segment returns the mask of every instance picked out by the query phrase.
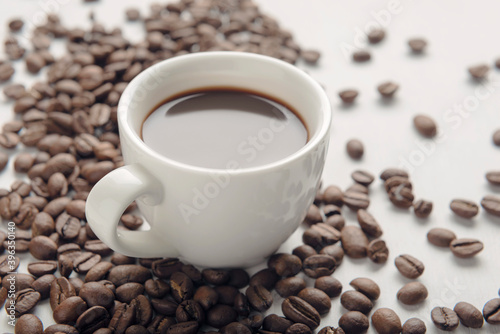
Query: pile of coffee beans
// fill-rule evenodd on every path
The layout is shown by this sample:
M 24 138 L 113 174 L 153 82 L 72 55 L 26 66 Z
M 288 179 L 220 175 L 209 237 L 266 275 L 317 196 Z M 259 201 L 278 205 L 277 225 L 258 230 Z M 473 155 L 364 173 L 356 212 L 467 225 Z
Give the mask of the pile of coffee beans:
M 184 0 L 163 5 L 154 3 L 147 15 L 132 7 L 124 12 L 128 21 L 142 21 L 146 32 L 145 40 L 134 44 L 123 37 L 120 27 L 108 31 L 96 21 L 89 31 L 64 26 L 57 15 L 49 14 L 46 23 L 33 30 L 32 48 L 27 50 L 19 44 L 15 34 L 23 29 L 23 21 L 16 18 L 7 23 L 11 34 L 4 42 L 7 61 L 0 61 L 0 82 L 15 79 L 13 61 L 24 58 L 27 71 L 34 74 L 47 66 L 46 79 L 29 87 L 13 82 L 4 87 L 4 95 L 14 103 L 15 120 L 5 123 L 0 134 L 0 146 L 12 153 L 0 152 L 0 171 L 11 161 L 16 172 L 26 174 L 27 178 L 16 180 L 9 189 L 0 189 L 0 217 L 16 225 L 16 253 L 29 252 L 36 260 L 27 265 L 28 273 L 7 274 L 18 269 L 20 258 L 0 255 L 0 302 L 8 312 L 11 299 L 15 300 L 16 333 L 116 334 L 197 333 L 265 333 L 308 334 L 317 329 L 320 334 L 364 333 L 370 326 L 369 315 L 382 292 L 376 282 L 366 277 L 355 278 L 350 283 L 353 289 L 343 292 L 343 286 L 332 274 L 341 264 L 344 256 L 369 259 L 377 264 L 386 264 L 389 254 L 380 224 L 369 211 L 369 187 L 376 179 L 369 171 L 358 170 L 351 173 L 354 184 L 344 191 L 332 184 L 319 191 L 305 219 L 304 242 L 289 254 L 282 253 L 271 255 L 265 268 L 251 276 L 243 269 L 198 269 L 175 258 L 137 259 L 115 253 L 97 238 L 85 221 L 85 201 L 93 185 L 112 170 L 123 165 L 116 123 L 118 101 L 128 83 L 143 70 L 164 59 L 192 52 L 213 51 L 238 51 L 259 53 L 294 63 L 301 60 L 315 65 L 321 56 L 318 51 L 304 49 L 295 42 L 291 33 L 281 28 L 277 21 L 265 14 L 250 0 Z M 458 303 L 454 309 L 439 307 L 432 311 L 431 318 L 438 328 L 451 331 L 461 324 L 475 329 L 483 326 L 483 318 L 490 324 L 500 324 L 500 298 L 494 298 L 485 305 L 482 313 L 467 302 Z M 432 213 L 432 201 L 414 199 L 408 173 L 391 167 L 380 174 L 391 202 L 398 208 L 412 208 L 417 217 L 424 219 Z M 372 312 L 371 323 L 378 333 L 426 333 L 425 322 L 414 317 L 403 323 L 393 310 L 381 307 Z M 470 257 L 481 251 L 484 245 L 475 239 L 459 239 L 449 230 L 434 228 L 426 236 L 433 245 L 450 248 L 457 257 Z M 402 304 L 417 305 L 427 298 L 429 292 L 421 282 L 413 281 L 401 287 L 396 296 Z M 409 254 L 402 254 L 395 259 L 396 268 L 405 277 L 415 279 L 424 273 L 424 263 Z M 339 327 L 321 323 L 321 316 L 331 311 L 331 298 L 338 298 L 346 311 L 338 321 Z M 450 206 L 460 217 L 471 218 L 479 211 L 478 204 L 455 199 Z M 44 324 L 30 312 L 43 300 L 49 300 L 55 324 Z M 135 230 L 141 227 L 143 219 L 135 214 L 133 202 L 121 218 L 120 228 Z M 424 136 L 433 137 L 437 130 L 435 122 L 422 114 L 414 119 L 415 128 Z M 487 212 L 500 217 L 500 198 L 487 194 L 480 203 Z M 68 53 L 57 59 L 49 52 L 53 39 L 65 39 Z M 363 143 L 353 139 L 347 146 L 348 155 L 359 160 L 364 154 Z M 399 86 L 391 81 L 377 87 L 382 97 L 392 98 Z M 356 212 L 358 225 L 346 225 L 342 210 L 344 206 Z M 411 39 L 408 44 L 414 53 L 422 53 L 427 43 L 422 39 Z M 377 29 L 367 35 L 370 44 L 380 43 L 385 37 L 385 31 Z M 339 94 L 344 103 L 352 103 L 358 95 L 357 90 L 345 90 Z M 0 231 L 0 254 L 9 249 L 7 233 Z M 371 57 L 367 50 L 353 54 L 354 61 L 368 61 Z M 474 77 L 484 77 L 488 69 L 477 67 L 469 70 Z M 265 313 L 278 301 L 284 316 Z M 493 184 L 500 184 L 498 172 L 489 172 L 486 177 Z M 8 296 L 13 284 L 16 292 L 12 298 Z M 273 289 L 283 300 L 275 300 Z M 24 147 L 36 148 L 27 152 Z

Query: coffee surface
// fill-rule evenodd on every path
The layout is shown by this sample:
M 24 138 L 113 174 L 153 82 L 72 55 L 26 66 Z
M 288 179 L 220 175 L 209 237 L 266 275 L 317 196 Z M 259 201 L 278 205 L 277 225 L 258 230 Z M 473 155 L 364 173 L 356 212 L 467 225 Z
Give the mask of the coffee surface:
M 308 139 L 308 132 L 298 115 L 287 107 L 266 97 L 260 96 L 250 92 L 231 90 L 206 90 L 197 92 L 192 92 L 169 99 L 154 109 L 144 122 L 142 129 L 142 138 L 147 145 L 157 152 L 171 159 L 194 166 L 221 169 L 238 169 L 265 165 L 282 159 L 292 154 L 305 145 Z

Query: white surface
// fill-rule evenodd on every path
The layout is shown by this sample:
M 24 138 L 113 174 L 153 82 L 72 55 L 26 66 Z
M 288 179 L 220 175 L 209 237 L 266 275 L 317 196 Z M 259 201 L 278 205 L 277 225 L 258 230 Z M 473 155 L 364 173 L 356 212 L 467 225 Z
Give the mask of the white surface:
M 392 0 L 341 1 L 321 0 L 259 0 L 263 11 L 276 17 L 283 27 L 291 30 L 300 44 L 320 49 L 324 53 L 319 66 L 307 68 L 311 75 L 325 86 L 333 105 L 333 127 L 330 149 L 324 175 L 324 184 L 336 184 L 346 189 L 351 183 L 349 175 L 354 169 L 361 168 L 377 174 L 386 167 L 399 165 L 402 159 L 424 157 L 413 168 L 411 176 L 417 198 L 425 198 L 434 201 L 434 210 L 430 219 L 423 221 L 416 219 L 412 213 L 392 208 L 378 179 L 372 186 L 370 211 L 382 225 L 391 254 L 388 263 L 382 266 L 372 264 L 368 259 L 356 260 L 347 259 L 334 274 L 348 290 L 351 279 L 361 276 L 372 277 L 380 286 L 383 294 L 374 307 L 392 307 L 404 321 L 414 316 L 425 320 L 429 333 L 438 333 L 430 320 L 430 310 L 436 305 L 452 307 L 459 301 L 468 301 L 480 309 L 489 299 L 498 297 L 500 267 L 499 254 L 500 220 L 482 212 L 470 222 L 455 218 L 447 207 L 452 198 L 464 197 L 478 202 L 486 194 L 500 194 L 499 189 L 488 186 L 483 174 L 488 170 L 499 169 L 500 159 L 499 149 L 491 145 L 491 134 L 499 126 L 498 107 L 500 103 L 500 71 L 492 68 L 488 81 L 493 87 L 491 95 L 481 100 L 477 108 L 451 122 L 446 116 L 449 109 L 471 101 L 480 85 L 470 80 L 466 68 L 471 65 L 483 62 L 490 64 L 500 55 L 498 11 L 500 4 L 494 1 L 399 1 L 400 14 L 391 15 L 386 38 L 380 45 L 369 47 L 373 60 L 364 64 L 354 64 L 339 50 L 343 42 L 353 45 L 357 30 L 374 21 L 372 13 L 387 9 Z M 103 0 L 98 4 L 82 5 L 80 0 L 0 1 L 0 23 L 15 15 L 21 15 L 29 19 L 35 18 L 48 6 L 63 14 L 65 24 L 76 25 L 88 24 L 87 14 L 94 7 L 97 19 L 110 27 L 125 21 L 122 9 L 132 4 L 146 10 L 146 1 L 119 1 Z M 428 287 L 430 296 L 423 304 L 411 307 L 401 305 L 396 299 L 397 290 L 409 280 L 402 277 L 393 266 L 394 257 L 404 253 L 414 255 L 425 263 L 426 270 L 419 280 Z M 460 237 L 477 237 L 485 243 L 485 250 L 473 259 L 459 260 L 448 251 L 436 248 L 428 243 L 425 236 L 429 229 L 438 226 L 450 228 Z M 412 116 L 420 112 L 432 115 L 447 138 L 425 154 L 421 145 L 432 145 L 432 141 L 422 139 L 412 127 Z M 392 80 L 402 85 L 391 104 L 381 103 L 375 86 L 384 80 Z M 366 154 L 362 161 L 354 162 L 347 157 L 344 146 L 347 140 L 355 136 L 365 143 Z M 416 57 L 409 54 L 406 40 L 415 36 L 425 37 L 430 43 L 425 55 Z M 336 94 L 339 90 L 355 86 L 361 93 L 355 105 L 349 108 L 342 107 Z M 322 325 L 335 325 L 344 311 L 336 297 L 329 314 L 323 318 Z M 281 248 L 287 252 L 300 243 L 301 233 L 301 229 Z M 48 304 L 44 303 L 35 310 L 47 323 L 51 322 Z M 134 40 L 138 39 L 139 24 L 131 24 L 123 31 Z M 14 173 L 6 170 L 0 178 L 0 187 L 9 187 Z M 0 119 L 6 120 L 12 117 L 10 104 L 1 104 Z M 24 82 L 28 76 L 23 73 L 24 64 L 19 62 L 14 82 Z M 486 324 L 480 333 L 500 333 L 500 327 Z M 6 325 L 5 314 L 0 311 L 0 330 L 14 331 Z M 349 224 L 355 223 L 354 215 L 346 209 L 344 214 Z M 461 326 L 454 333 L 479 333 Z M 270 312 L 280 312 L 278 297 Z M 0 25 L 0 36 L 5 36 L 5 23 Z

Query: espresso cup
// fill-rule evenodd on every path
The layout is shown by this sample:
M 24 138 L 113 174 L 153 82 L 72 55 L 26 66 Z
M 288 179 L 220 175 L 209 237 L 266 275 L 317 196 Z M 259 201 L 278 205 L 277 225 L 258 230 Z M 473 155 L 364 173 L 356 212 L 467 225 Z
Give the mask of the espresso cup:
M 300 69 L 280 60 L 255 54 L 232 52 L 208 52 L 180 56 L 163 61 L 148 68 L 131 81 L 122 95 L 118 107 L 118 123 L 121 146 L 125 165 L 105 175 L 92 189 L 87 199 L 86 210 L 87 220 L 97 237 L 118 253 L 134 257 L 178 257 L 191 264 L 207 267 L 245 267 L 257 264 L 276 251 L 280 246 L 299 226 L 314 198 L 321 178 L 329 141 L 331 110 L 327 96 L 321 86 Z M 208 87 L 225 87 L 258 92 L 285 102 L 299 113 L 309 132 L 309 139 L 305 145 L 292 154 L 276 162 L 249 168 L 240 168 L 214 169 L 188 165 L 168 158 L 152 150 L 141 140 L 141 128 L 150 111 L 167 98 L 187 91 L 202 90 Z M 149 230 L 131 231 L 117 227 L 123 212 L 134 199 L 149 226 Z

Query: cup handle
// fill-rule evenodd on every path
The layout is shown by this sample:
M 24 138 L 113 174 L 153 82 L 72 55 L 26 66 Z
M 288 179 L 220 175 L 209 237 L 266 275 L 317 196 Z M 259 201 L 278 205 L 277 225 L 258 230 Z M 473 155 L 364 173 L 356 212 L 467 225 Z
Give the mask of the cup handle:
M 106 175 L 93 187 L 88 196 L 86 204 L 86 218 L 96 236 L 114 250 L 127 256 L 138 257 L 174 257 L 179 254 L 173 247 L 167 244 L 160 236 L 153 225 L 148 231 L 137 231 L 117 230 L 117 225 L 124 211 L 131 202 L 139 198 L 149 205 L 156 205 L 160 203 L 163 197 L 161 183 L 142 167 L 138 163 L 121 167 L 112 171 Z

